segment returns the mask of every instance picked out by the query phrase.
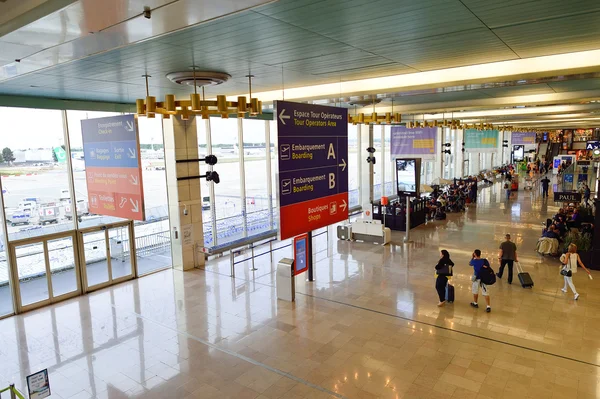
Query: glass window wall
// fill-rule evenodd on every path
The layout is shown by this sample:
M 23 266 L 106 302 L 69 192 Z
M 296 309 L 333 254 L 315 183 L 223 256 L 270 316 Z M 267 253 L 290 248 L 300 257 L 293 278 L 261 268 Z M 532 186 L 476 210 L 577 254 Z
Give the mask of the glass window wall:
M 243 141 L 245 176 L 246 204 L 247 222 L 247 232 L 248 236 L 259 234 L 271 230 L 269 219 L 269 211 L 270 213 L 268 187 L 267 180 L 271 178 L 267 173 L 267 152 L 267 146 L 265 140 L 265 131 L 267 122 L 263 120 L 249 119 L 243 119 Z
M 244 223 L 242 214 L 241 183 L 242 177 L 240 173 L 239 152 L 243 148 L 243 144 L 238 142 L 238 122 L 236 118 L 226 119 L 211 117 L 210 122 L 211 138 L 213 154 L 217 156 L 218 164 L 214 167 L 220 177 L 220 184 L 214 184 L 215 199 L 214 203 L 217 233 L 216 238 L 216 245 L 222 245 L 243 238 L 245 234 L 243 229 Z
M 4 201 L 4 207 L 8 224 L 8 237 L 11 241 L 71 230 L 74 226 L 73 221 L 68 216 L 66 206 L 70 199 L 69 178 L 65 154 L 65 138 L 61 111 L 17 108 L 0 108 L 0 118 L 3 122 L 4 128 L 3 142 L 0 154 L 0 171 L 2 182 Z M 38 270 L 31 270 L 26 272 L 34 273 Z
M 396 191 L 393 184 L 394 178 L 395 169 L 394 160 L 391 155 L 391 125 L 384 125 L 383 128 L 384 133 L 383 148 L 382 150 L 385 156 L 382 160 L 384 164 L 384 178 L 385 182 L 384 187 L 384 195 L 388 196 L 396 194 Z
M 359 205 L 359 173 L 358 162 L 357 162 L 359 154 L 358 143 L 358 134 L 360 126 L 349 124 L 348 127 L 348 157 L 347 164 L 348 162 L 349 199 L 349 203 L 351 207 Z

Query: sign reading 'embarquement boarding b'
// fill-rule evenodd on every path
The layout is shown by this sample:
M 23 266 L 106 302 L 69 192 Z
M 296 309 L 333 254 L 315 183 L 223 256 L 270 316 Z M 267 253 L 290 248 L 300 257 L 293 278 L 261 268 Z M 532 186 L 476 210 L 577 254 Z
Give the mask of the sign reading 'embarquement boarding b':
M 100 215 L 114 216 L 134 220 L 144 220 L 144 203 L 138 130 L 136 117 L 132 114 L 112 117 L 81 120 L 89 206 L 91 212 Z
M 284 239 L 296 236 L 347 219 L 348 215 L 348 119 L 347 110 L 342 108 L 276 101 L 276 113 L 278 132 L 278 162 L 279 166 L 278 187 L 278 199 L 280 208 L 279 238 Z
M 582 199 L 581 193 L 573 192 L 554 192 L 554 201 L 557 202 L 581 202 L 581 197 Z

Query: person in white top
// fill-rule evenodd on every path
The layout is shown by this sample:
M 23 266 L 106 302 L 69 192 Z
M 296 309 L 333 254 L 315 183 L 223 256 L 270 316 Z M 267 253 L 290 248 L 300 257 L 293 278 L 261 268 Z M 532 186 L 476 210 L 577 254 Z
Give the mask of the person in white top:
M 570 287 L 574 295 L 574 300 L 578 300 L 579 296 L 573 283 L 572 276 L 574 274 L 577 272 L 577 265 L 581 266 L 590 276 L 590 272 L 585 266 L 577 253 L 577 246 L 573 243 L 568 246 L 568 252 L 564 256 L 564 264 L 561 270 L 561 275 L 563 275 L 565 283 L 563 288 L 561 290 L 565 293 L 567 293 L 567 286 Z

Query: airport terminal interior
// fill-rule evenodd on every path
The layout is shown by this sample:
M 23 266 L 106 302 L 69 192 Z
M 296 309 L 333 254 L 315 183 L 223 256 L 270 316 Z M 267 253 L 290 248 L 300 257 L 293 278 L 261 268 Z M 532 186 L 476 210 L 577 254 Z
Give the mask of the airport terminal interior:
M 294 399 L 298 398 L 397 399 L 600 398 L 600 222 L 598 184 L 600 165 L 600 2 L 591 0 L 0 0 L 0 398 L 73 399 L 177 398 Z

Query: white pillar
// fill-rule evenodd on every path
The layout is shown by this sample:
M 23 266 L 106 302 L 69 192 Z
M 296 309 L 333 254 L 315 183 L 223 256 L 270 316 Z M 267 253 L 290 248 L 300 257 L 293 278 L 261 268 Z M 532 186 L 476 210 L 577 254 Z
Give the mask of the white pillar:
M 370 165 L 366 161 L 369 154 L 366 150 L 370 145 L 369 133 L 370 127 L 366 124 L 360 124 L 358 130 L 358 141 L 359 149 L 358 147 L 359 159 L 359 188 L 360 200 L 359 204 L 362 206 L 369 205 L 370 210 L 371 194 L 372 174 Z
M 203 247 L 204 241 L 202 218 L 201 191 L 201 180 L 197 178 L 186 180 L 177 180 L 177 178 L 201 175 L 199 162 L 176 163 L 177 160 L 199 159 L 196 117 L 191 115 L 186 122 L 178 116 L 171 116 L 171 119 L 163 119 L 163 126 L 165 163 L 167 182 L 169 217 L 171 232 L 171 245 L 173 268 L 180 270 L 189 270 L 195 267 L 204 265 L 204 256 L 195 256 L 196 245 Z M 184 232 L 190 232 L 192 236 L 191 243 L 184 242 L 183 238 Z
M 437 142 L 435 152 L 434 170 L 433 177 L 433 181 L 437 178 L 443 178 L 443 156 L 442 152 L 443 140 L 444 137 L 443 132 L 443 128 L 437 128 Z
M 455 153 L 455 177 L 462 179 L 463 175 L 464 153 L 462 152 L 463 132 L 462 128 L 455 131 L 455 147 L 454 145 Z

